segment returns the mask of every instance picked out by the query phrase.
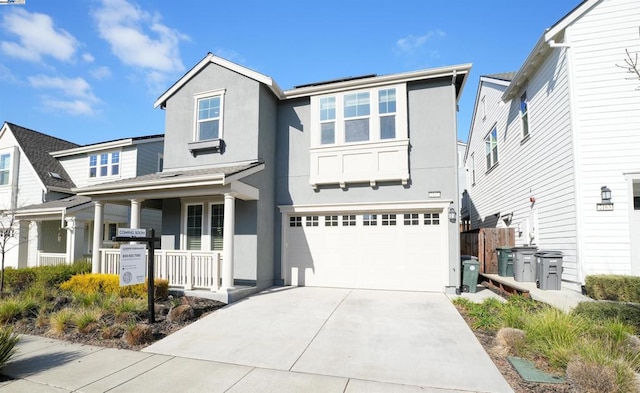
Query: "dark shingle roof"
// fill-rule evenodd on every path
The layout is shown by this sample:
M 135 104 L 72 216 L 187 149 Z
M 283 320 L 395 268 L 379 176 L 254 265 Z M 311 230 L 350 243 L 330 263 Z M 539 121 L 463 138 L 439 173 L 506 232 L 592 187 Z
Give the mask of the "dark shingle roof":
M 80 146 L 79 145 L 7 122 L 6 124 L 10 129 L 33 167 L 41 180 L 47 188 L 54 187 L 65 189 L 70 189 L 75 187 L 75 185 L 59 161 L 50 155 L 50 152 L 75 148 Z M 60 175 L 60 178 L 51 175 L 52 173 Z
M 40 204 L 36 204 L 23 207 L 19 209 L 19 213 L 25 214 L 32 210 L 47 209 L 63 208 L 68 209 L 80 206 L 91 202 L 91 197 L 73 195 L 62 199 L 50 201 Z
M 484 76 L 491 78 L 510 82 L 515 76 L 517 72 L 505 72 L 503 73 L 499 73 L 487 75 Z

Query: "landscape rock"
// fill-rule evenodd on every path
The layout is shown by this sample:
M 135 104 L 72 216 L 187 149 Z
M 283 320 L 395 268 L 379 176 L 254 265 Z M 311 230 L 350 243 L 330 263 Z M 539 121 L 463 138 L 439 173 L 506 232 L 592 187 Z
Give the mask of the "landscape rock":
M 189 321 L 195 319 L 195 312 L 192 306 L 188 304 L 181 304 L 181 305 L 173 307 L 170 309 L 167 315 L 167 320 L 170 322 L 184 322 Z

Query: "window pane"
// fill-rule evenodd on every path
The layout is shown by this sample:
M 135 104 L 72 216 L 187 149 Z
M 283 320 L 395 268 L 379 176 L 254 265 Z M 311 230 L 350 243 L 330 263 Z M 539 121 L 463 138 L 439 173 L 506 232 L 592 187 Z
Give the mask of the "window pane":
M 112 175 L 118 175 L 119 173 L 119 165 L 112 165 Z
M 393 113 L 397 112 L 396 111 L 396 102 L 395 89 L 388 89 L 379 91 L 379 114 Z
M 107 166 L 103 166 L 101 167 L 100 168 L 100 176 L 107 176 L 108 174 L 108 168 Z
M 345 142 L 369 141 L 369 119 L 367 118 L 363 119 L 351 120 L 345 121 Z
M 113 152 L 111 155 L 111 160 L 112 164 L 116 164 L 119 163 L 119 152 Z
M 187 250 L 201 250 L 202 221 L 202 205 L 192 205 L 187 207 Z
M 381 136 L 380 134 L 381 139 L 391 139 L 395 138 L 395 116 L 386 116 L 380 118 L 380 128 Z
M 335 143 L 335 123 L 331 122 L 332 123 L 322 123 L 321 126 L 321 144 L 331 144 Z
M 10 167 L 10 154 L 4 154 L 0 156 L 0 169 L 9 169 Z
M 322 121 L 331 120 L 335 120 L 335 97 L 326 97 L 320 99 L 320 120 Z
M 223 248 L 223 238 L 224 216 L 224 205 L 212 205 L 211 208 L 211 250 L 217 251 L 221 251 Z
M 206 98 L 198 101 L 199 108 L 198 109 L 198 119 L 201 120 L 211 119 L 220 117 L 220 96 Z
M 108 154 L 101 154 L 100 157 L 100 164 L 103 165 L 107 165 L 109 161 L 108 160 Z
M 92 166 L 96 166 L 97 164 L 97 156 L 95 155 L 92 155 L 88 158 L 90 158 L 89 162 L 90 161 L 89 165 Z
M 9 172 L 7 171 L 0 171 L 0 185 L 5 185 L 9 184 Z
M 219 134 L 219 120 L 212 120 L 208 121 L 199 123 L 200 131 L 199 140 L 217 139 Z
M 94 167 L 92 168 L 90 168 L 90 172 L 89 176 L 92 177 L 96 177 L 96 168 Z
M 369 103 L 369 92 L 360 93 L 345 95 L 344 100 L 344 117 L 369 116 L 370 112 Z

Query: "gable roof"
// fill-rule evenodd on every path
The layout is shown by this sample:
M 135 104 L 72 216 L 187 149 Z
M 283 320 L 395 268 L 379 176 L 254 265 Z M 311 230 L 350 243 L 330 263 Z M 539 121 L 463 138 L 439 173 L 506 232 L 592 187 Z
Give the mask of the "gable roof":
M 503 94 L 502 99 L 505 102 L 512 98 L 518 92 L 518 88 L 524 84 L 528 78 L 539 66 L 543 62 L 539 61 L 546 56 L 551 48 L 566 46 L 565 43 L 556 42 L 556 39 L 563 39 L 564 30 L 586 13 L 602 0 L 584 0 L 577 6 L 553 25 L 545 30 L 531 51 L 524 63 L 513 78 L 511 83 Z
M 69 149 L 78 147 L 79 145 L 17 125 L 7 122 L 4 125 L 11 131 L 28 160 L 45 187 L 50 190 L 57 191 L 69 192 L 75 185 L 68 174 L 58 160 L 57 160 L 48 153 L 55 151 Z
M 154 104 L 154 108 L 158 107 L 165 108 L 167 100 L 184 85 L 203 69 L 211 63 L 213 63 L 264 84 L 269 87 L 276 96 L 280 98 L 282 97 L 282 91 L 272 78 L 217 56 L 216 56 L 209 52 L 200 62 L 193 67 L 182 77 L 177 81 L 164 93 L 158 98 Z
M 492 74 L 481 76 L 483 77 L 500 80 L 503 81 L 507 81 L 509 82 L 515 77 L 516 73 L 515 71 L 511 72 L 507 72 Z
M 28 205 L 19 209 L 16 213 L 16 217 L 21 218 L 40 216 L 50 214 L 59 214 L 64 213 L 66 214 L 92 206 L 91 202 L 91 198 L 84 196 L 73 195 L 68 197 L 57 200 L 50 201 L 39 204 Z
M 164 139 L 164 134 L 158 134 L 154 135 L 151 135 L 120 139 L 96 143 L 59 151 L 53 151 L 49 153 L 54 157 L 57 158 L 68 156 L 72 156 L 78 154 L 87 153 L 127 146 L 143 143 L 160 141 Z

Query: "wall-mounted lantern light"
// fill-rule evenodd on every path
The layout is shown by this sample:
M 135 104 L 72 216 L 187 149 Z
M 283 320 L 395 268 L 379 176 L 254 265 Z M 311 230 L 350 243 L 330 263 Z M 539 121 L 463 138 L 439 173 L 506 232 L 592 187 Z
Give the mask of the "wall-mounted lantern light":
M 597 203 L 597 211 L 613 211 L 614 209 L 614 205 L 611 201 L 611 190 L 606 186 L 602 186 L 601 189 L 601 203 Z
M 457 214 L 454 208 L 452 207 L 450 207 L 448 211 L 448 218 L 451 223 L 455 223 L 457 218 Z

